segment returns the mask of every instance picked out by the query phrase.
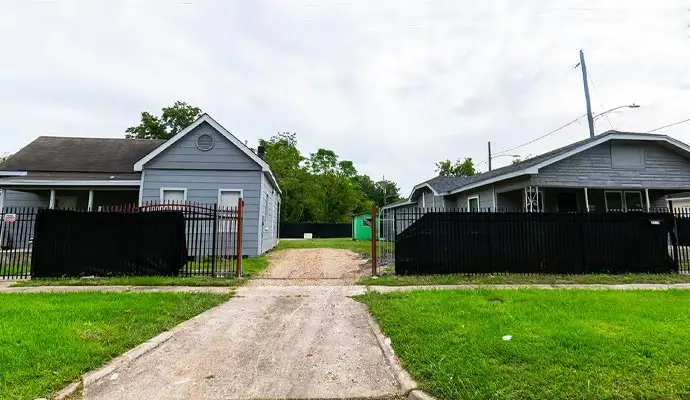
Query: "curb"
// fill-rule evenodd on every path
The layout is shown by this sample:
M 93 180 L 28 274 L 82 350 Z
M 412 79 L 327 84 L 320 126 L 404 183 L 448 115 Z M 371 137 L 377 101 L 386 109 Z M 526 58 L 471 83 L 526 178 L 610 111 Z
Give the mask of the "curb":
M 83 390 L 96 384 L 114 372 L 126 366 L 157 348 L 171 339 L 180 331 L 186 328 L 188 323 L 217 308 L 225 305 L 227 301 L 182 322 L 168 330 L 146 341 L 115 358 L 111 360 L 101 368 L 85 373 L 76 381 L 57 392 L 52 398 L 55 400 L 63 400 L 68 397 L 73 395 L 79 390 Z
M 412 390 L 409 394 L 407 398 L 407 400 L 436 400 L 436 398 L 431 396 L 420 390 Z
M 369 324 L 388 363 L 391 367 L 396 378 L 401 388 L 403 393 L 410 393 L 410 395 L 414 392 L 417 387 L 417 384 L 409 374 L 401 365 L 399 360 L 391 346 L 385 342 L 384 336 L 378 325 L 369 312 L 367 306 L 367 317 Z

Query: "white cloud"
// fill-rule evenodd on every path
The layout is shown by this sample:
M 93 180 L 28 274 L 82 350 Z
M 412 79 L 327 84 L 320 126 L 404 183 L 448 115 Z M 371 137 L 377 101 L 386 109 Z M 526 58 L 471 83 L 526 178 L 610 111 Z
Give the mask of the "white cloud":
M 399 181 L 406 193 L 413 184 L 433 176 L 435 160 L 469 156 L 480 162 L 486 158 L 486 141 L 491 140 L 495 151 L 515 147 L 585 113 L 580 71 L 574 68 L 580 47 L 586 50 L 594 112 L 633 102 L 643 105 L 640 109 L 615 112 L 608 116 L 615 129 L 643 131 L 689 117 L 686 105 L 690 100 L 690 43 L 687 4 L 684 0 L 636 1 L 615 0 L 511 1 L 312 1 L 305 0 L 219 1 L 71 1 L 35 2 L 0 0 L 0 117 L 3 122 L 0 152 L 15 151 L 40 134 L 120 137 L 143 110 L 155 111 L 179 99 L 198 105 L 240 137 L 252 142 L 280 131 L 295 131 L 304 153 L 325 146 L 354 161 L 361 171 Z M 588 136 L 585 120 L 520 150 L 522 154 L 535 154 Z M 690 140 L 689 123 L 664 132 L 686 141 Z M 596 122 L 599 132 L 610 128 L 604 117 Z M 510 158 L 500 158 L 494 164 L 507 164 Z

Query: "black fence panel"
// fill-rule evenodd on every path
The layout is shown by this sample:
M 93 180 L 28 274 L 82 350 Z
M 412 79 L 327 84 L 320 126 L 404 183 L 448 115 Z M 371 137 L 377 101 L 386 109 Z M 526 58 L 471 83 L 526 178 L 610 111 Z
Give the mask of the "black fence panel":
M 312 233 L 313 238 L 345 238 L 352 237 L 352 223 L 283 223 L 280 227 L 280 238 L 303 238 L 305 233 Z
M 668 213 L 546 213 L 510 212 L 482 212 L 413 210 L 396 216 L 396 224 L 405 228 L 396 235 L 395 248 L 395 273 L 400 274 L 496 273 L 538 273 L 561 274 L 605 273 L 665 273 L 678 272 L 682 262 L 674 255 L 675 215 Z
M 183 213 L 178 211 L 135 213 L 101 212 L 86 212 L 55 210 L 41 210 L 36 219 L 31 268 L 31 277 L 65 277 L 135 275 L 178 275 L 187 262 L 187 253 L 185 235 L 185 219 Z

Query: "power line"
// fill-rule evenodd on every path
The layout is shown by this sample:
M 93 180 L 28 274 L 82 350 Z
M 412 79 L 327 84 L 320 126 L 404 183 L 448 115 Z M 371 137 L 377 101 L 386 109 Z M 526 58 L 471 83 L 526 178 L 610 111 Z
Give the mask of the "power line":
M 495 153 L 494 155 L 498 155 L 506 153 L 523 147 L 533 143 L 537 141 L 547 137 L 579 121 L 583 116 L 581 116 L 551 131 L 547 133 L 532 140 L 515 147 Z
M 663 126 L 650 130 L 647 132 L 649 133 L 653 132 L 666 128 L 690 121 L 690 118 L 687 119 L 679 121 Z

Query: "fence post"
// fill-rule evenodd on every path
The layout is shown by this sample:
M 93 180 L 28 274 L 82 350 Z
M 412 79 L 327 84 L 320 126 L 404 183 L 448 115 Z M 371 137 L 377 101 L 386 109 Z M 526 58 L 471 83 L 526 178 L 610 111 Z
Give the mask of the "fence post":
M 237 237 L 236 241 L 237 245 L 237 249 L 236 254 L 237 254 L 236 271 L 236 277 L 239 278 L 242 276 L 242 258 L 243 236 L 243 221 L 244 205 L 244 201 L 241 197 L 239 200 L 238 198 L 237 219 L 237 226 L 236 233 Z
M 218 228 L 218 204 L 216 203 L 213 208 L 214 216 L 213 220 L 212 235 L 212 272 L 211 276 L 215 277 L 216 251 L 217 244 Z
M 371 209 L 371 235 L 372 257 L 372 277 L 377 275 L 377 226 L 378 225 L 377 220 L 377 210 L 374 204 Z

